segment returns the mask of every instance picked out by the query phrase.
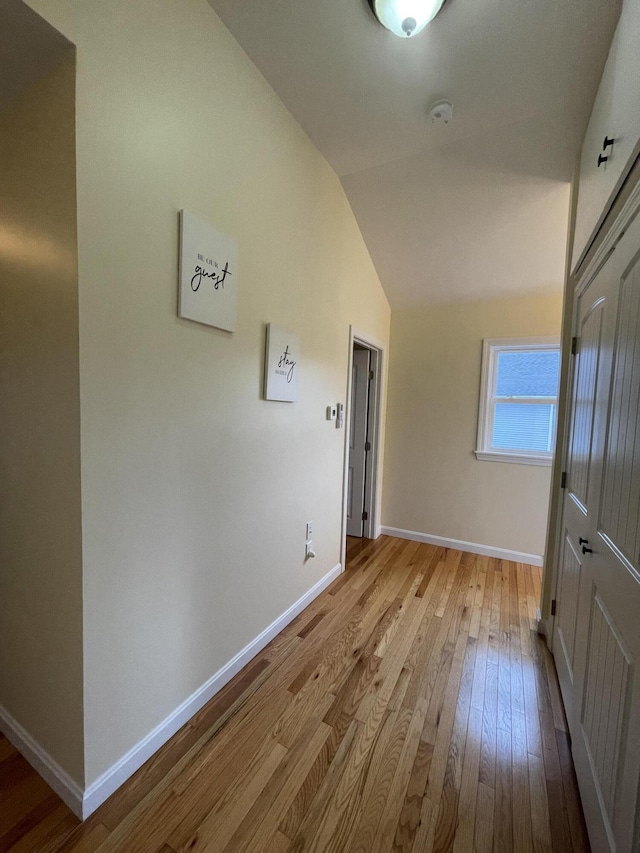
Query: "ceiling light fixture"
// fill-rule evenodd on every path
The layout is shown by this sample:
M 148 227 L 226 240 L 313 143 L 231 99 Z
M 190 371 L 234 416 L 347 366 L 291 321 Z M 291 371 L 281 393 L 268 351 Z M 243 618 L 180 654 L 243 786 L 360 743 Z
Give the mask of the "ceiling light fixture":
M 396 35 L 403 38 L 415 36 L 423 30 L 435 17 L 443 6 L 445 0 L 369 0 L 370 5 L 379 22 L 385 27 Z

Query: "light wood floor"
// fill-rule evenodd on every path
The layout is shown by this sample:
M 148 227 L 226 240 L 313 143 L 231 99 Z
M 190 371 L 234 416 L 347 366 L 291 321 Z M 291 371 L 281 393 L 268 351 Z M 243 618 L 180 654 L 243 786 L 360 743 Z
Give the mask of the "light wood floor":
M 0 851 L 49 853 L 221 851 L 347 853 L 505 851 L 588 851 L 553 661 L 533 629 L 540 585 L 540 569 L 386 537 L 373 542 L 350 540 L 348 570 L 82 826 L 4 739 L 0 738 Z

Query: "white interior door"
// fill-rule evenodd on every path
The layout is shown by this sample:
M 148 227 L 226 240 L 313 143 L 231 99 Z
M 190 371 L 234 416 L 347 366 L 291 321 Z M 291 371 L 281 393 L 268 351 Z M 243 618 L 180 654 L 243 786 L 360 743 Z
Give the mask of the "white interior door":
M 568 487 L 564 503 L 563 538 L 558 580 L 554 648 L 562 690 L 568 714 L 574 760 L 593 852 L 632 853 L 640 775 L 640 680 L 637 673 L 640 648 L 640 218 L 635 220 L 591 283 L 578 298 L 579 345 L 574 374 Z
M 563 525 L 557 584 L 553 647 L 560 684 L 569 724 L 576 723 L 582 694 L 582 674 L 580 665 L 581 639 L 586 629 L 584 622 L 586 614 L 580 610 L 580 596 L 584 559 L 582 548 L 587 542 L 599 504 L 599 485 L 595 479 L 596 417 L 597 400 L 607 395 L 611 372 L 611 345 L 606 342 L 614 335 L 617 298 L 617 289 L 612 265 L 606 262 L 579 297 L 577 308 L 577 345 L 574 363 L 571 420 L 566 487 L 563 510 Z
M 352 371 L 348 475 L 347 492 L 347 536 L 363 537 L 366 460 L 370 367 L 370 351 L 366 349 L 354 349 Z

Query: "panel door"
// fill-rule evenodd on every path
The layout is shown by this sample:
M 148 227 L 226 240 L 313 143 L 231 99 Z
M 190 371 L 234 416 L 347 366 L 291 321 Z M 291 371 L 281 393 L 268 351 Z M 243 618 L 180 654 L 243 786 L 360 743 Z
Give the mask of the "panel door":
M 556 594 L 556 618 L 554 624 L 553 650 L 565 707 L 570 725 L 577 722 L 582 691 L 581 653 L 580 638 L 586 629 L 587 612 L 581 606 L 581 590 L 584 556 L 581 549 L 588 539 L 596 516 L 600 497 L 594 453 L 597 443 L 597 427 L 596 411 L 598 400 L 607 396 L 610 383 L 612 362 L 610 342 L 615 332 L 617 293 L 614 268 L 606 261 L 578 299 L 578 344 L 573 367 L 573 381 L 567 479 L 563 510 L 562 532 Z
M 564 537 L 557 591 L 558 608 L 554 630 L 554 650 L 568 715 L 574 760 L 593 852 L 632 853 L 640 775 L 640 680 L 637 676 L 640 640 L 640 219 L 636 219 L 581 297 L 578 307 L 581 333 L 573 390 L 569 482 L 564 504 Z
M 640 88 L 637 83 L 640 76 L 640 3 L 626 1 L 623 5 L 621 16 L 611 47 L 585 137 L 582 151 L 573 258 L 574 268 L 588 245 L 616 193 L 640 151 Z M 604 145 L 605 136 L 613 145 Z
M 579 718 L 573 737 L 574 758 L 594 849 L 631 853 L 640 775 L 640 680 L 636 674 L 640 653 L 640 219 L 636 220 L 618 245 L 611 261 L 617 287 L 617 314 L 614 335 L 605 345 L 611 351 L 612 367 L 608 393 L 598 396 L 595 415 L 594 479 L 599 489 L 599 506 L 585 546 L 582 598 L 587 617 L 580 641 L 584 650 L 584 676 Z

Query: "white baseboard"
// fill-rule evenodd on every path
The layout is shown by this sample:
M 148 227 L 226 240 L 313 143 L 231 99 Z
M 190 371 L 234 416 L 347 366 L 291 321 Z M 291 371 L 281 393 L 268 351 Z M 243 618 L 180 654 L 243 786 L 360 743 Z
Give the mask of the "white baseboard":
M 90 815 L 130 777 L 253 658 L 325 589 L 342 571 L 342 565 L 338 564 L 270 625 L 199 688 L 143 739 L 87 788 L 82 799 L 82 816 L 85 820 Z
M 383 525 L 382 530 L 383 534 L 439 546 L 507 560 L 541 567 L 543 563 L 542 556 L 531 554 L 490 546 L 427 534 Z
M 4 707 L 0 705 L 0 730 L 5 736 L 9 740 L 78 817 L 82 817 L 83 792 L 81 787 L 37 742 L 12 716 Z
M 537 624 L 537 633 L 542 636 L 548 639 L 548 632 L 547 623 L 546 619 L 542 619 L 541 609 L 537 608 L 536 614 Z

